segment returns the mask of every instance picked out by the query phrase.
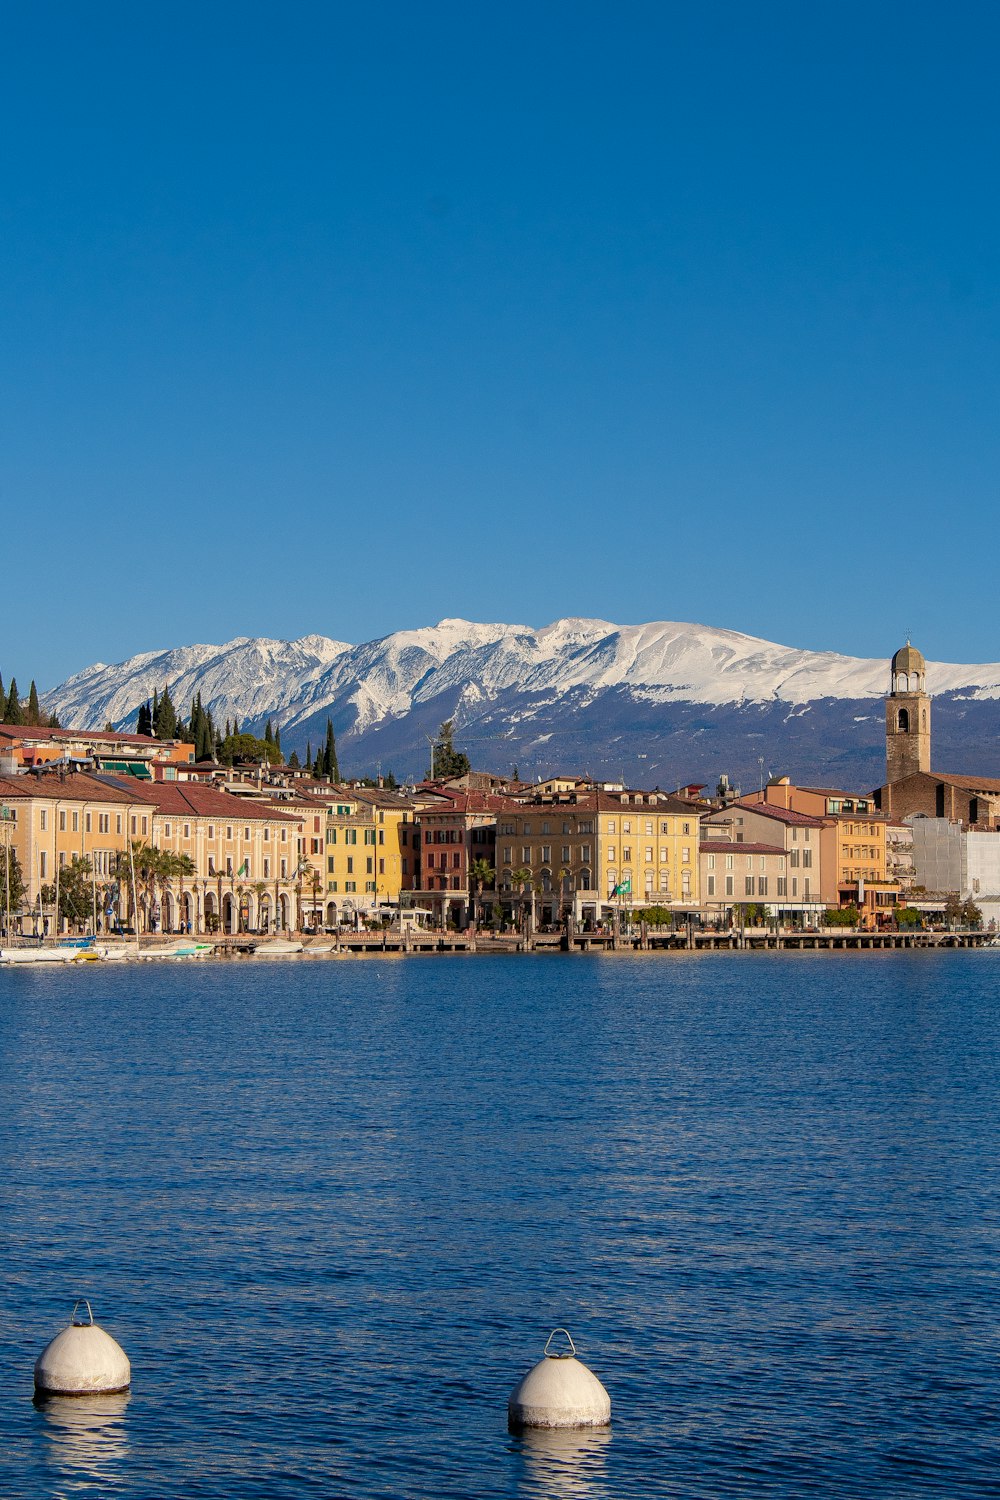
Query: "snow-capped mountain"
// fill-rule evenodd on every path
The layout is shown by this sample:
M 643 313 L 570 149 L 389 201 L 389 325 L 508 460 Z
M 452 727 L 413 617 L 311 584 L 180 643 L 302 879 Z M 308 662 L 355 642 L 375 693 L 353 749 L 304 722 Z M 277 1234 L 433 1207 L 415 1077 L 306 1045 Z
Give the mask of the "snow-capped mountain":
M 542 628 L 450 620 L 354 646 L 316 635 L 289 642 L 241 637 L 219 646 L 197 645 L 140 654 L 114 666 L 94 664 L 45 695 L 46 706 L 76 727 L 132 726 L 139 705 L 167 683 L 178 710 L 185 713 L 196 691 L 219 724 L 236 717 L 244 729 L 259 730 L 269 717 L 280 725 L 285 751 L 320 742 L 328 715 L 334 722 L 342 766 L 349 770 L 393 769 L 398 774 L 419 774 L 428 762 L 427 738 L 444 718 L 455 718 L 457 743 L 478 764 L 534 775 L 559 767 L 665 786 L 724 772 L 754 782 L 762 767 L 850 779 L 853 786 L 880 780 L 882 751 L 882 697 L 888 686 L 888 658 L 871 660 L 785 647 L 733 631 L 666 621 L 626 627 L 594 619 L 564 619 Z M 935 741 L 987 774 L 985 741 L 1000 715 L 1000 664 L 965 666 L 930 663 L 927 688 L 935 694 Z

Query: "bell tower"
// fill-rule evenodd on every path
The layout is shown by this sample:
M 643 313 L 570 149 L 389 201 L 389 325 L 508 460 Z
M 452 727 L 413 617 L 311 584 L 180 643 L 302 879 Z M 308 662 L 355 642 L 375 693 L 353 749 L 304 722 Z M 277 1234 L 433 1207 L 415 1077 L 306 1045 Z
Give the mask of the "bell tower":
M 917 772 L 929 772 L 931 768 L 930 749 L 930 699 L 925 690 L 926 663 L 922 653 L 908 642 L 894 654 L 891 664 L 891 688 L 885 699 L 886 717 L 886 780 L 889 785 Z

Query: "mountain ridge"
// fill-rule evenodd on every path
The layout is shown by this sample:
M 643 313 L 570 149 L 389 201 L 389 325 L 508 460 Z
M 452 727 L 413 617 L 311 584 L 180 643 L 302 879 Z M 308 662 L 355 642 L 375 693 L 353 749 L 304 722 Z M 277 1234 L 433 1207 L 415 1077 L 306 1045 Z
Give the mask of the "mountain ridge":
M 369 771 L 377 759 L 400 774 L 419 774 L 427 757 L 426 739 L 444 718 L 455 718 L 457 735 L 475 763 L 490 763 L 490 744 L 528 771 L 570 766 L 551 742 L 562 737 L 595 762 L 630 736 L 641 735 L 645 747 L 625 746 L 621 758 L 632 779 L 650 762 L 666 773 L 661 752 L 669 740 L 679 758 L 684 748 L 676 733 L 717 738 L 718 770 L 753 765 L 750 741 L 762 732 L 768 741 L 767 761 L 783 761 L 794 744 L 801 756 L 811 737 L 792 732 L 792 721 L 810 716 L 821 741 L 812 759 L 818 767 L 849 753 L 877 777 L 882 745 L 881 699 L 889 686 L 889 657 L 871 659 L 785 646 L 740 632 L 686 622 L 658 621 L 631 626 L 571 616 L 539 628 L 519 624 L 474 622 L 453 618 L 353 645 L 314 633 L 290 642 L 242 635 L 218 645 L 202 643 L 139 653 L 117 664 L 92 663 L 43 696 L 44 706 L 74 728 L 133 727 L 138 706 L 167 683 L 179 712 L 186 713 L 196 691 L 219 725 L 237 717 L 243 729 L 260 730 L 268 718 L 280 726 L 286 750 L 319 742 L 328 716 L 333 719 L 343 764 Z M 964 720 L 971 749 L 993 720 L 1000 697 L 1000 664 L 928 663 L 927 683 L 962 749 Z M 692 776 L 707 769 L 691 744 Z

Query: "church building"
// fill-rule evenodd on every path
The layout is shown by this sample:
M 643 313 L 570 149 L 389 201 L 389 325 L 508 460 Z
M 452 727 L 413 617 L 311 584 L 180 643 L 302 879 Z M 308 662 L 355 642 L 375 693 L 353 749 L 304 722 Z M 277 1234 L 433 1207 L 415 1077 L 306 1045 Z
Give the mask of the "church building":
M 908 642 L 892 657 L 889 694 L 885 697 L 886 749 L 886 783 L 872 794 L 877 807 L 897 822 L 913 814 L 959 822 L 967 828 L 982 830 L 1000 828 L 1000 779 L 938 772 L 931 769 L 931 700 L 926 690 L 926 663 L 922 653 Z

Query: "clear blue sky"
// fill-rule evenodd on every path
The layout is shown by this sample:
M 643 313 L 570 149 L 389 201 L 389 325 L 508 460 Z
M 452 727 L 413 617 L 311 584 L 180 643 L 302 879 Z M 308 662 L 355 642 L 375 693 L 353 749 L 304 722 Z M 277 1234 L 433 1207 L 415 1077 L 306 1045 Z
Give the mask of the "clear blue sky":
M 908 634 L 933 658 L 1000 660 L 997 584 L 1000 282 L 996 65 L 1000 8 L 985 4 L 580 3 L 54 4 L 3 8 L 0 59 L 3 182 L 0 245 L 0 491 L 5 515 L 0 671 L 50 686 L 84 665 L 170 644 L 317 632 L 354 642 L 451 615 L 541 624 L 565 614 L 704 621 L 807 647 L 886 655 Z

